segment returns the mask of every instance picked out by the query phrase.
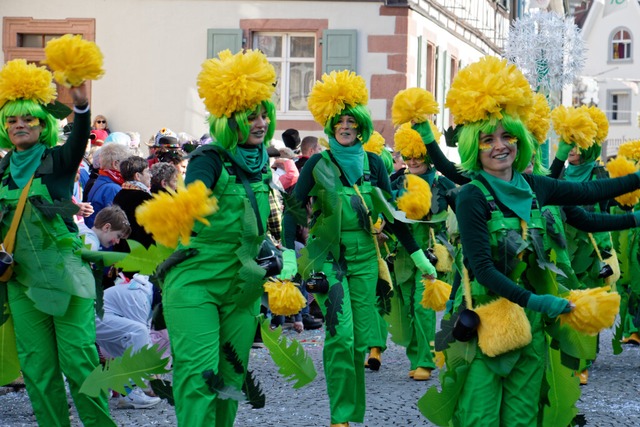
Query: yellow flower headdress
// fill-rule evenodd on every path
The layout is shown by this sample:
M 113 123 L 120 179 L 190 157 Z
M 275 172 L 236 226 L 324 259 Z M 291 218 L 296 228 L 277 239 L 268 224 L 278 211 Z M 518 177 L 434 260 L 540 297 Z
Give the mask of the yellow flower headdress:
M 53 85 L 53 76 L 46 68 L 27 63 L 25 59 L 16 59 L 6 63 L 4 67 L 0 70 L 0 108 L 10 101 L 14 101 L 20 99 L 30 100 L 44 105 L 54 101 L 57 95 L 55 85 Z
M 410 158 L 424 158 L 426 155 L 426 148 L 424 143 L 420 134 L 411 127 L 411 123 L 407 122 L 399 127 L 394 136 L 394 143 L 395 141 L 394 149 L 399 152 L 403 157 Z
M 552 112 L 551 117 L 554 129 L 560 138 L 567 143 L 574 143 L 582 150 L 586 149 L 593 145 L 597 130 L 597 126 L 586 109 L 561 106 L 557 106 Z
M 606 168 L 608 171 L 611 178 L 615 178 L 631 174 L 636 173 L 638 169 L 637 164 L 627 158 L 619 152 L 617 157 L 606 164 Z M 629 206 L 635 206 L 640 199 L 640 190 L 635 190 L 635 191 L 615 197 L 615 200 L 622 205 Z
M 585 107 L 591 118 L 597 126 L 597 131 L 595 137 L 595 143 L 600 144 L 605 140 L 608 134 L 609 127 L 609 123 L 605 113 L 596 106 L 589 107 Z
M 369 139 L 363 146 L 363 150 L 370 152 L 380 155 L 385 148 L 385 140 L 383 136 L 378 132 L 374 131 Z
M 628 159 L 635 161 L 636 163 L 640 162 L 640 139 L 628 142 L 621 145 L 618 150 L 617 155 L 626 157 Z
M 366 105 L 368 101 L 368 93 L 365 80 L 354 72 L 347 70 L 342 71 L 333 71 L 329 74 L 324 74 L 321 81 L 317 81 L 314 85 L 308 98 L 308 108 L 317 123 L 324 127 L 329 119 L 335 116 L 345 109 L 346 106 Z
M 86 80 L 97 80 L 104 74 L 103 63 L 103 56 L 98 47 L 94 42 L 83 40 L 80 35 L 75 35 L 67 34 L 59 38 L 54 39 L 48 42 L 45 48 L 45 54 L 46 58 L 43 62 L 54 72 L 54 78 L 58 83 L 67 87 L 78 86 Z
M 202 69 L 198 77 L 198 94 L 203 99 L 206 108 L 213 117 L 225 117 L 230 118 L 235 111 L 247 111 L 263 101 L 271 98 L 275 90 L 276 74 L 274 67 L 269 63 L 266 56 L 258 50 L 249 50 L 232 54 L 228 49 L 219 53 L 217 58 L 208 59 L 202 65 Z
M 546 141 L 548 132 L 551 125 L 550 115 L 551 117 L 551 110 L 547 101 L 547 99 L 543 94 L 537 93 L 534 96 L 534 102 L 532 108 L 532 112 L 525 124 L 527 128 L 533 135 L 538 144 L 542 144 Z
M 392 121 L 395 126 L 398 126 L 408 122 L 421 123 L 427 120 L 430 115 L 438 113 L 439 109 L 438 103 L 436 102 L 432 93 L 422 88 L 411 88 L 398 92 L 394 98 L 392 106 Z
M 456 76 L 447 95 L 445 106 L 449 108 L 456 124 L 466 124 L 488 119 L 502 119 L 504 113 L 525 122 L 531 113 L 533 102 L 532 91 L 526 78 L 516 66 L 498 58 L 487 56 L 462 69 Z

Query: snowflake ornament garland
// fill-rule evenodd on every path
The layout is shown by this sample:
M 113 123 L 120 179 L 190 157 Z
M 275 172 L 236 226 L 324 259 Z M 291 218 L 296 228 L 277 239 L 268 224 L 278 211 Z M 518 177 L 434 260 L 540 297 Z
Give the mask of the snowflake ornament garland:
M 582 37 L 580 29 L 569 19 L 564 18 L 553 12 L 536 12 L 516 20 L 510 30 L 505 50 L 505 58 L 519 67 L 530 83 L 539 92 L 548 93 L 552 91 L 558 91 L 568 84 L 572 84 L 583 68 L 586 58 L 586 45 Z

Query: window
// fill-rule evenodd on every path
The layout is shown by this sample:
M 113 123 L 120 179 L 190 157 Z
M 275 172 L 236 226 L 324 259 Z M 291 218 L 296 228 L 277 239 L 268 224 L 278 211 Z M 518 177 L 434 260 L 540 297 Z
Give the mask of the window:
M 610 90 L 607 94 L 608 105 L 607 106 L 607 112 L 610 123 L 615 124 L 631 124 L 631 90 Z
M 65 34 L 37 34 L 17 33 L 17 47 L 28 48 L 44 48 L 47 42 L 61 36 Z
M 267 57 L 276 70 L 277 80 L 276 92 L 273 99 L 278 112 L 303 112 L 307 115 L 307 98 L 315 81 L 316 65 L 316 37 L 314 33 L 284 33 L 258 32 L 253 34 L 252 48 L 261 50 Z
M 626 60 L 632 60 L 632 39 L 630 31 L 626 29 L 617 29 L 612 33 L 611 42 L 611 46 L 610 59 L 615 61 Z

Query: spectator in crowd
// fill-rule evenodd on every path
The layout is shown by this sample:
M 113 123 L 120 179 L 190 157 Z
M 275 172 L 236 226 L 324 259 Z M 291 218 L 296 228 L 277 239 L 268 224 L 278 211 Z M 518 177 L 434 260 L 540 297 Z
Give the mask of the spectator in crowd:
M 101 115 L 97 115 L 94 120 L 92 125 L 92 129 L 95 130 L 100 130 L 104 131 L 108 134 L 110 134 L 111 130 L 109 129 L 107 120 L 105 116 Z
M 152 195 L 161 191 L 168 191 L 165 189 L 169 188 L 175 192 L 177 189 L 178 175 L 179 173 L 177 168 L 173 164 L 161 162 L 154 164 L 151 168 L 151 183 L 150 188 Z
M 293 151 L 296 154 L 300 154 L 300 148 L 301 142 L 298 130 L 294 129 L 286 129 L 282 134 L 282 139 L 286 147 Z
M 311 136 L 307 136 L 302 139 L 300 147 L 301 152 L 300 156 L 296 162 L 296 166 L 300 171 L 304 165 L 309 158 L 315 154 L 320 153 L 323 149 L 319 142 L 317 137 Z

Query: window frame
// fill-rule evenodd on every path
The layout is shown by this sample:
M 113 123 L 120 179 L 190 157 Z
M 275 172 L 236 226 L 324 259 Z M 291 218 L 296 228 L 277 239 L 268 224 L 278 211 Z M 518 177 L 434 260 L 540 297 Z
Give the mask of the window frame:
M 606 91 L 607 99 L 607 106 L 606 112 L 608 120 L 611 125 L 630 125 L 631 123 L 632 107 L 631 109 L 632 97 L 632 93 L 631 89 L 610 89 Z M 613 97 L 619 95 L 625 95 L 628 99 L 629 106 L 629 110 L 625 110 L 627 117 L 623 119 L 614 119 L 613 116 L 614 110 L 619 116 L 619 108 L 613 109 Z M 619 104 L 618 100 L 615 104 Z
M 633 34 L 629 28 L 625 27 L 617 27 L 611 32 L 609 36 L 608 51 L 608 61 L 611 63 L 633 63 Z M 626 43 L 628 47 L 628 52 L 629 56 L 625 58 L 614 58 L 614 43 Z M 629 33 L 628 44 L 625 39 L 615 40 L 614 39 L 617 35 L 623 32 Z

